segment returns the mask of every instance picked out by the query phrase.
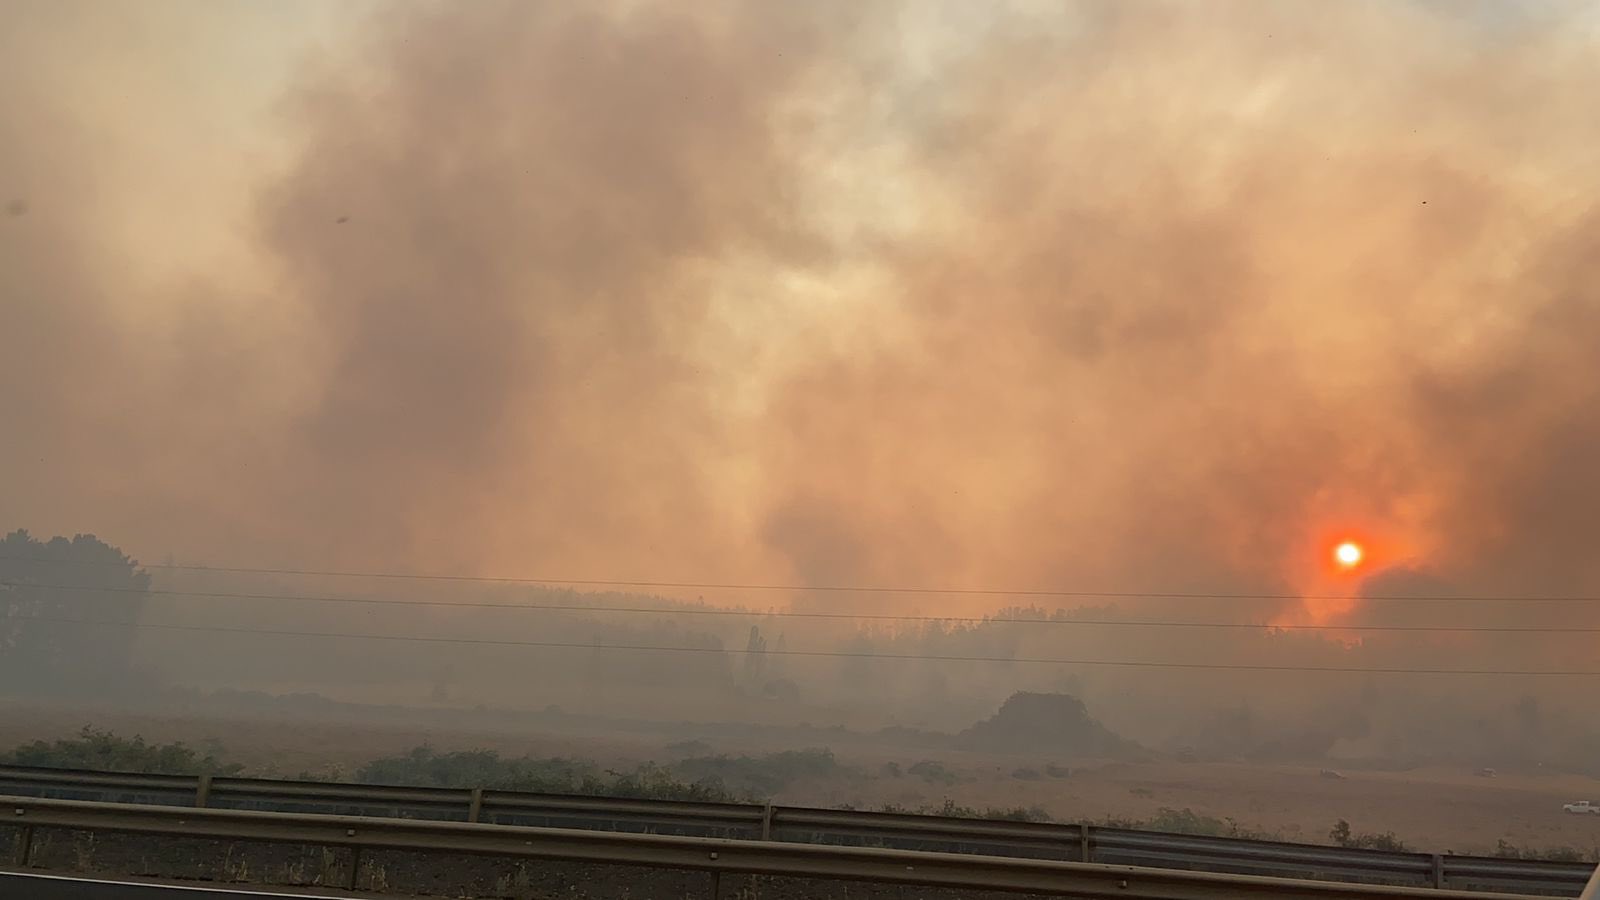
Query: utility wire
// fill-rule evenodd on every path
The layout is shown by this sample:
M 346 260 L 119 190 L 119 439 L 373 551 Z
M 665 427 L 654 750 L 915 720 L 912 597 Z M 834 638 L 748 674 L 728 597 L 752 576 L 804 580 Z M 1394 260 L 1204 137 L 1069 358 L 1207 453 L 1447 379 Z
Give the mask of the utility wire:
M 760 652 L 776 656 L 960 662 L 1040 664 L 1170 669 L 1281 672 L 1317 672 L 1351 674 L 1386 674 L 1527 677 L 1600 677 L 1600 670 L 1540 670 L 1440 669 L 1401 667 L 1347 667 L 1163 662 L 1159 661 L 884 653 L 873 652 L 770 649 Z M 632 645 L 471 638 L 249 628 L 165 623 L 121 622 L 16 615 L 7 621 L 31 620 L 80 625 L 120 627 L 191 632 L 230 633 L 276 636 L 334 638 L 402 642 L 617 651 L 626 652 L 721 653 L 744 652 L 715 647 Z
M 1500 595 L 1456 596 L 1442 595 L 1313 595 L 1262 593 L 1020 589 L 993 589 L 751 583 L 583 579 L 302 569 L 115 562 L 0 556 L 0 561 L 71 565 L 127 567 L 150 569 L 307 577 L 335 577 L 556 586 L 841 593 L 958 596 L 981 596 L 1086 599 L 1161 599 L 1392 602 L 1429 602 L 1600 603 L 1600 596 L 1528 596 Z
M 1406 632 L 1574 634 L 1600 633 L 1600 627 L 1588 626 L 1367 625 L 1285 624 L 1123 619 L 1074 620 L 1070 619 L 948 616 L 797 611 L 769 611 L 695 607 L 673 608 L 634 606 L 600 606 L 577 604 L 537 604 L 284 594 L 170 590 L 66 585 L 0 581 L 0 587 L 6 587 L 179 597 L 399 606 L 672 615 L 694 615 L 858 621 L 881 621 L 917 623 L 1018 624 L 1073 626 L 1187 628 L 1356 632 Z

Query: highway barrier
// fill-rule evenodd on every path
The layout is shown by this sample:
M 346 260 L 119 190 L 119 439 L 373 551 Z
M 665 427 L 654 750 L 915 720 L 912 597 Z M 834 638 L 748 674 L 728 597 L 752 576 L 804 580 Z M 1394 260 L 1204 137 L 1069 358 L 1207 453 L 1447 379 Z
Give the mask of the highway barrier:
M 1214 900 L 1253 897 L 1298 900 L 1525 900 L 1526 895 L 1359 884 L 1002 857 L 796 844 L 773 841 L 723 839 L 384 818 L 278 813 L 25 798 L 5 799 L 6 825 L 22 830 L 14 865 L 27 869 L 32 845 L 48 832 L 85 835 L 103 842 L 106 833 L 129 833 L 183 839 L 287 844 L 352 849 L 357 853 L 400 852 L 561 861 L 639 868 L 647 878 L 654 870 L 693 870 L 709 874 L 708 897 L 723 897 L 722 879 L 728 876 L 812 879 L 986 892 L 1011 892 L 1080 898 L 1130 898 L 1134 900 Z M 762 880 L 748 896 L 781 896 L 783 887 Z M 573 883 L 574 897 L 583 897 L 581 884 Z
M 1578 897 L 1594 869 L 1590 864 L 1384 851 L 1131 830 L 1086 824 L 1059 824 L 743 804 L 649 800 L 466 789 L 385 786 L 204 776 L 138 775 L 0 765 L 0 795 L 224 810 L 357 816 L 724 839 L 1008 857 L 1016 859 L 1121 865 L 1283 878 Z

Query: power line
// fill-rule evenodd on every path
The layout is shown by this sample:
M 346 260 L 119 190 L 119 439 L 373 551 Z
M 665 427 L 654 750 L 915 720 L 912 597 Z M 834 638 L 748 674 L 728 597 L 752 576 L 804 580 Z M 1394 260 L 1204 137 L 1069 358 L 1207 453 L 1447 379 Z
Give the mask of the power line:
M 1143 620 L 1077 620 L 1042 618 L 983 617 L 793 611 L 771 611 L 685 607 L 681 608 L 604 606 L 577 604 L 537 604 L 286 594 L 194 591 L 43 584 L 0 580 L 0 587 L 29 587 L 42 589 L 182 597 L 424 607 L 673 615 L 689 615 L 889 622 L 1135 627 L 1362 632 L 1405 632 L 1575 634 L 1600 633 L 1600 627 L 1582 626 L 1365 625 L 1332 625 Z
M 1028 589 L 998 589 L 750 583 L 585 579 L 302 569 L 118 562 L 0 556 L 0 561 L 92 566 L 133 567 L 150 569 L 307 577 L 333 577 L 557 586 L 838 593 L 1081 599 L 1163 599 L 1349 602 L 1429 602 L 1600 603 L 1600 596 L 1428 595 L 1308 595 L 1281 593 L 1255 593 Z
M 1361 674 L 1453 675 L 1520 677 L 1600 677 L 1598 670 L 1527 670 L 1437 669 L 1401 667 L 1346 667 L 1162 662 L 1158 661 L 883 653 L 856 651 L 784 650 L 769 649 L 760 652 L 776 656 L 958 662 L 1071 665 L 1133 668 Z M 10 618 L 72 624 L 176 631 L 351 639 L 401 642 L 616 651 L 626 652 L 737 653 L 723 648 L 649 645 L 629 645 L 405 635 L 247 628 L 166 623 L 138 623 L 28 616 Z

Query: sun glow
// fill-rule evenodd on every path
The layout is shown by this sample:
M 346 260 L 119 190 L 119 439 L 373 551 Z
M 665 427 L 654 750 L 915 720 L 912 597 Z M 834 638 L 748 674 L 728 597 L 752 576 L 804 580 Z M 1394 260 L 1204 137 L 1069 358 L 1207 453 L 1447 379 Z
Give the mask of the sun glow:
M 1343 568 L 1352 568 L 1360 563 L 1364 556 L 1363 548 L 1353 542 L 1347 541 L 1339 544 L 1334 550 L 1335 561 Z

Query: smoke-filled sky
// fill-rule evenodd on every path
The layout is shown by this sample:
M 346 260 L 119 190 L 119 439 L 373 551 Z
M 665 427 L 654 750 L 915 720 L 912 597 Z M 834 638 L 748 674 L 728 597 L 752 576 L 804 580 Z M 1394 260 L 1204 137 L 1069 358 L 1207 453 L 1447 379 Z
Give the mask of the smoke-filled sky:
M 0 10 L 0 525 L 46 534 L 94 532 L 140 556 L 213 563 L 602 578 L 931 586 L 1345 594 L 1374 572 L 1397 593 L 1600 593 L 1600 113 L 1600 15 L 1583 3 L 1291 2 L 865 3 L 250 3 L 21 0 Z M 1350 604 L 1308 601 L 1270 610 L 1283 619 L 1347 620 Z M 1346 537 L 1364 542 L 1369 559 L 1356 573 L 1335 573 L 1328 552 Z

